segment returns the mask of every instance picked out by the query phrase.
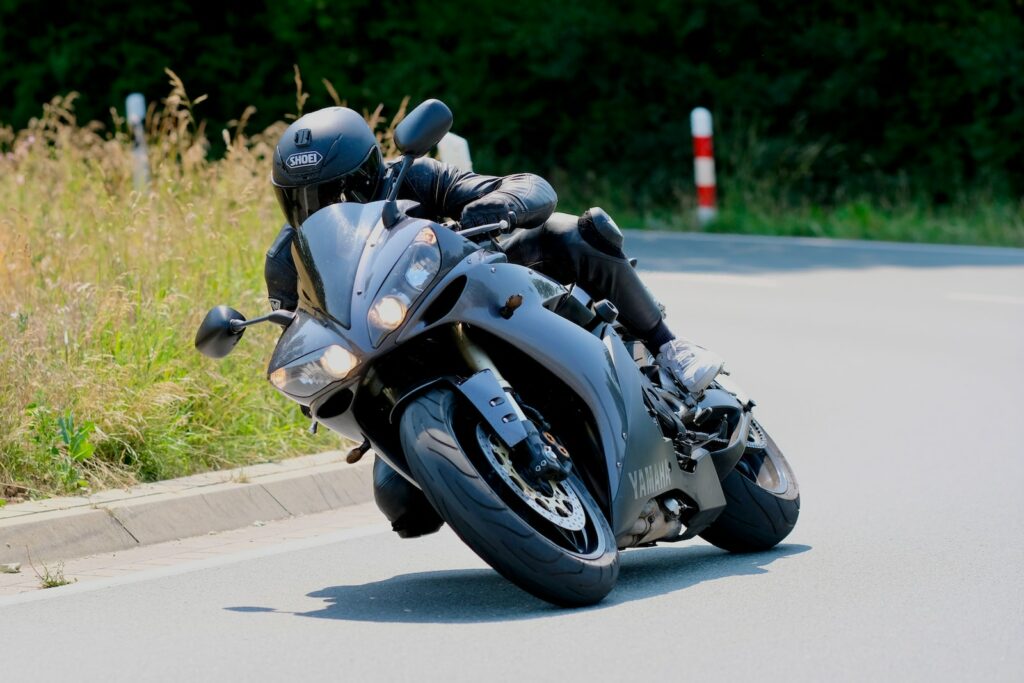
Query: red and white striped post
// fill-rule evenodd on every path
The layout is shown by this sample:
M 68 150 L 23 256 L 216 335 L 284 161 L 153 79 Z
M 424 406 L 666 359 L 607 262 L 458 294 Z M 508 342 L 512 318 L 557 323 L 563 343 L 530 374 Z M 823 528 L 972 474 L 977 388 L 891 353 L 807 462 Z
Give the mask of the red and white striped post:
M 712 140 L 712 114 L 705 108 L 699 107 L 692 110 L 690 119 L 694 150 L 694 170 L 698 203 L 697 216 L 698 222 L 702 227 L 714 220 L 717 215 L 716 190 L 716 179 Z

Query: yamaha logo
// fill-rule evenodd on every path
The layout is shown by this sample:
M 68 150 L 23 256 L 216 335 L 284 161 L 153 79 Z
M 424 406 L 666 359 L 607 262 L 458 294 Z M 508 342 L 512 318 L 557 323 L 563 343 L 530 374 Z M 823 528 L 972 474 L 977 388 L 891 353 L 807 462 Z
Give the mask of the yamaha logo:
M 285 164 L 291 169 L 308 166 L 313 166 L 321 162 L 323 158 L 319 152 L 313 151 L 293 154 L 288 157 Z

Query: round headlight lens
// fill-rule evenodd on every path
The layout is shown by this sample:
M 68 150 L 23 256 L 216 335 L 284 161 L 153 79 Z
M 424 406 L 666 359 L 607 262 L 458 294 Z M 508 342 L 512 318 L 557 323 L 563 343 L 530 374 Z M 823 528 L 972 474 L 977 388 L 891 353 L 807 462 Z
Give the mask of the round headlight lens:
M 419 262 L 414 262 L 405 273 L 405 278 L 409 285 L 418 290 L 422 289 L 432 276 L 432 272 L 426 268 Z
M 282 367 L 274 371 L 270 374 L 270 381 L 279 389 L 284 389 L 288 379 L 288 374 L 286 368 Z
M 371 310 L 374 322 L 382 328 L 388 330 L 392 330 L 398 327 L 404 321 L 408 308 L 408 304 L 402 297 L 394 295 L 390 295 L 382 298 L 375 304 Z
M 438 272 L 440 265 L 440 254 L 437 247 L 424 241 L 416 240 L 410 248 L 408 264 L 404 273 L 404 278 L 407 284 L 417 291 L 422 291 L 427 284 Z M 426 233 L 433 236 L 433 232 L 427 230 Z
M 354 354 L 342 347 L 337 345 L 331 345 L 324 353 L 320 361 L 322 367 L 326 373 L 338 379 L 344 378 L 356 367 L 358 361 Z

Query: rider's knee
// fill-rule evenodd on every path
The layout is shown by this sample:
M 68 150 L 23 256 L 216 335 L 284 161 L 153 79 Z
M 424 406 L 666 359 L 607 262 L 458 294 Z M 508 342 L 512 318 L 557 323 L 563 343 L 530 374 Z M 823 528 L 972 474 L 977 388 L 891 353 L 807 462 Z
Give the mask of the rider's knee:
M 624 239 L 622 232 L 608 214 L 602 208 L 594 207 L 578 217 L 567 214 L 554 214 L 544 227 L 549 240 L 549 247 L 575 262 L 579 263 L 591 257 L 609 257 L 626 261 L 622 248 Z
M 599 207 L 593 207 L 584 213 L 578 220 L 578 227 L 579 233 L 583 240 L 592 247 L 609 256 L 625 259 L 623 248 L 624 236 L 621 230 L 607 212 Z
M 266 255 L 264 274 L 268 292 L 268 298 L 273 309 L 295 310 L 298 303 L 297 280 L 297 273 L 290 248 L 296 231 L 287 223 L 278 234 Z
M 376 458 L 373 466 L 374 498 L 379 508 L 392 524 L 392 528 L 401 538 L 412 538 L 436 532 L 442 526 L 443 522 L 422 491 L 409 482 L 380 458 Z

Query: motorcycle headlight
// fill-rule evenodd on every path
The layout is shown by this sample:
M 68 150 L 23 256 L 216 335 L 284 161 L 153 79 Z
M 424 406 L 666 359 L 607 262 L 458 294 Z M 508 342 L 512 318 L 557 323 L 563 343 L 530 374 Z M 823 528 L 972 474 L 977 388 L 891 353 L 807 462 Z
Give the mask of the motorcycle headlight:
M 401 326 L 412 304 L 425 289 L 438 273 L 441 263 L 441 255 L 436 235 L 431 228 L 424 228 L 418 234 L 385 280 L 369 309 L 368 322 L 371 328 L 371 340 L 374 346 L 378 345 L 385 335 Z
M 331 345 L 312 354 L 309 354 L 273 371 L 269 377 L 272 384 L 284 393 L 299 397 L 310 397 L 332 383 L 345 378 L 358 364 L 358 358 L 350 351 L 338 345 Z
M 385 296 L 376 300 L 370 311 L 370 320 L 373 325 L 387 331 L 395 330 L 404 321 L 408 308 L 409 302 L 402 294 Z

